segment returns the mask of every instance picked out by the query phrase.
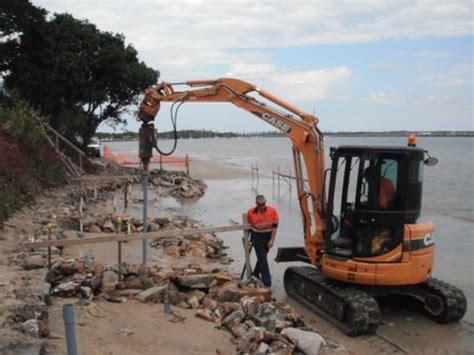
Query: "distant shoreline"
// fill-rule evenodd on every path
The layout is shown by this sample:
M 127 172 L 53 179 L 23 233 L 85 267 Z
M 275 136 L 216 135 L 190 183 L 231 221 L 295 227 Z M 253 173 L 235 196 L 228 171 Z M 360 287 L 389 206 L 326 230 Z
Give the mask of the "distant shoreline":
M 404 133 L 392 132 L 362 132 L 358 133 L 354 132 L 334 132 L 322 134 L 326 137 L 407 137 L 409 132 Z M 433 132 L 429 133 L 421 132 L 412 132 L 419 138 L 438 138 L 442 137 L 451 138 L 474 138 L 474 132 L 454 132 L 450 133 L 440 132 Z M 232 136 L 211 136 L 201 137 L 197 136 L 193 137 L 179 137 L 179 139 L 196 139 L 223 138 L 231 139 L 236 138 L 272 138 L 285 137 L 284 135 L 276 134 L 272 135 L 268 134 L 264 135 L 236 135 Z M 100 138 L 100 142 L 115 142 L 138 141 L 138 137 L 122 138 L 114 138 Z M 173 139 L 166 137 L 159 137 L 160 140 L 168 140 Z

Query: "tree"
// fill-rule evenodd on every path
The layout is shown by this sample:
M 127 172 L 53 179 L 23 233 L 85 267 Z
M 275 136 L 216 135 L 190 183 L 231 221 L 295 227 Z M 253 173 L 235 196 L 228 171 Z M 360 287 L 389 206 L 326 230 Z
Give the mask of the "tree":
M 9 70 L 13 60 L 19 55 L 20 41 L 21 34 L 28 33 L 31 38 L 35 32 L 41 32 L 41 27 L 46 24 L 45 17 L 47 13 L 44 9 L 33 6 L 28 0 L 2 0 L 0 6 L 0 74 Z
M 57 14 L 42 26 L 38 26 L 34 32 L 26 31 L 22 33 L 17 54 L 8 66 L 9 73 L 5 76 L 5 84 L 8 90 L 15 89 L 44 115 L 49 116 L 51 125 L 72 140 L 80 136 L 83 141 L 83 145 L 87 145 L 99 124 L 104 121 L 117 124 L 125 122 L 121 117 L 129 106 L 136 103 L 137 96 L 148 86 L 156 82 L 158 73 L 138 60 L 136 51 L 132 45 L 126 45 L 123 35 L 100 31 L 92 24 L 85 20 L 79 20 L 68 14 Z

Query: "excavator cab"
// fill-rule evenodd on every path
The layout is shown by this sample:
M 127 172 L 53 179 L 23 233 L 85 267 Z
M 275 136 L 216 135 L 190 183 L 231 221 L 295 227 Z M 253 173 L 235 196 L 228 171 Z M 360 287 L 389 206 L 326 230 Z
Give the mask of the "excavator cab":
M 424 150 L 414 147 L 380 147 L 358 146 L 343 146 L 336 148 L 331 148 L 330 155 L 332 162 L 330 173 L 327 214 L 332 218 L 325 231 L 326 253 L 340 256 L 355 257 L 366 257 L 377 256 L 387 253 L 403 243 L 404 224 L 414 224 L 420 215 L 422 196 L 424 157 Z

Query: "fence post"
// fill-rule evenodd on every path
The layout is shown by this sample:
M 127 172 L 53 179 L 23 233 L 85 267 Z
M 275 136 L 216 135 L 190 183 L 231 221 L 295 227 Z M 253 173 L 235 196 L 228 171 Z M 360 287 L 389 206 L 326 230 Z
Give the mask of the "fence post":
M 163 171 L 163 167 L 162 156 L 160 153 L 160 171 Z
M 77 346 L 75 330 L 75 323 L 74 306 L 71 304 L 67 304 L 63 306 L 63 316 L 65 327 L 66 338 L 67 344 L 67 355 L 76 355 L 78 354 L 77 350 Z
M 280 180 L 281 176 L 280 172 L 280 168 L 278 165 L 277 169 L 278 175 L 278 198 L 280 198 Z
M 275 194 L 275 173 L 273 169 L 272 171 L 272 194 L 273 198 Z
M 249 234 L 249 230 L 244 228 L 243 233 L 243 238 L 242 238 L 245 256 L 245 269 L 246 279 L 250 279 L 252 275 L 251 263 L 250 258 L 250 247 Z M 243 224 L 247 224 L 247 216 L 244 212 L 242 215 L 242 220 Z
M 122 242 L 120 241 L 118 241 L 118 277 L 120 282 L 122 279 L 122 270 L 121 266 L 122 262 Z M 122 230 L 122 218 L 118 218 L 117 220 L 118 224 L 118 234 L 121 234 Z
M 48 249 L 48 269 L 51 270 L 52 263 L 51 260 L 51 246 L 49 246 Z M 48 228 L 48 241 L 52 240 L 51 239 L 51 232 L 53 225 L 50 221 L 47 226 Z
M 148 213 L 147 209 L 148 191 L 148 168 L 147 170 L 142 172 L 142 176 L 143 196 L 143 223 L 142 232 L 145 233 L 147 232 L 147 217 Z M 144 238 L 142 241 L 142 264 L 145 265 L 147 264 L 147 240 Z
M 129 182 L 130 181 L 126 180 L 124 186 L 124 209 L 126 210 L 128 206 L 128 190 Z
M 186 172 L 188 177 L 190 176 L 189 173 L 189 158 L 188 154 L 185 155 L 186 163 Z

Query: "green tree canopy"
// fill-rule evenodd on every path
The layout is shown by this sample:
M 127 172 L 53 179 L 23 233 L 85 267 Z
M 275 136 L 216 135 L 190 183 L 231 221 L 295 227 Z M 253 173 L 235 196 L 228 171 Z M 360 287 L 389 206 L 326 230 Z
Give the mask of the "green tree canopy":
M 19 17 L 10 15 L 19 10 L 12 5 L 2 9 L 1 18 L 11 18 L 10 31 L 20 31 L 18 47 L 6 66 L 5 85 L 7 89 L 16 91 L 45 115 L 49 116 L 51 125 L 70 138 L 81 137 L 86 145 L 100 123 L 106 120 L 111 123 L 123 123 L 121 116 L 128 107 L 136 102 L 137 95 L 143 92 L 146 87 L 156 82 L 158 73 L 138 60 L 136 51 L 132 45 L 126 45 L 123 35 L 98 30 L 96 26 L 85 20 L 79 20 L 68 14 L 56 14 L 49 20 L 45 20 L 45 13 L 40 9 L 36 12 L 30 11 L 43 18 L 43 24 L 35 26 L 34 30 L 20 23 Z M 27 0 L 11 1 L 24 7 L 24 2 L 35 8 Z

